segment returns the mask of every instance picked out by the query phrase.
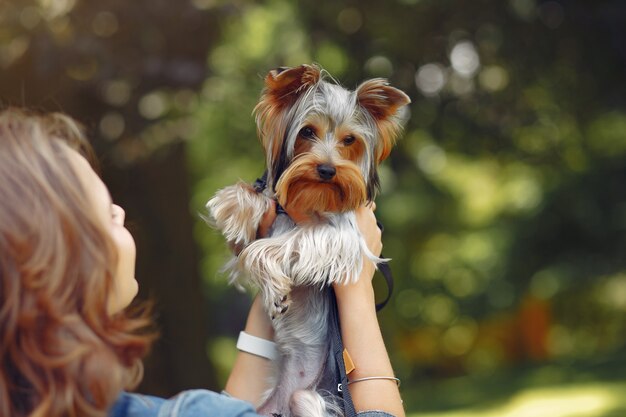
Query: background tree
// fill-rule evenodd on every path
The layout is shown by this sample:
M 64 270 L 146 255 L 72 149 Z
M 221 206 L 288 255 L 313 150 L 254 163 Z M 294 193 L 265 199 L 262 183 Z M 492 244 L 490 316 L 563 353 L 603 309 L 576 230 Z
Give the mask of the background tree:
M 218 40 L 217 13 L 195 7 L 191 4 L 161 1 L 107 2 L 62 0 L 42 1 L 5 1 L 0 3 L 0 102 L 4 105 L 21 105 L 51 111 L 64 111 L 86 124 L 97 151 L 102 157 L 103 174 L 112 191 L 114 199 L 126 208 L 138 246 L 137 276 L 143 293 L 153 295 L 158 305 L 161 338 L 148 362 L 143 388 L 150 392 L 166 395 L 185 387 L 217 387 L 217 382 L 204 348 L 210 315 L 203 299 L 197 265 L 199 254 L 191 232 L 193 215 L 189 210 L 190 191 L 183 140 L 187 137 L 190 121 L 186 118 L 196 90 L 206 76 L 205 53 Z

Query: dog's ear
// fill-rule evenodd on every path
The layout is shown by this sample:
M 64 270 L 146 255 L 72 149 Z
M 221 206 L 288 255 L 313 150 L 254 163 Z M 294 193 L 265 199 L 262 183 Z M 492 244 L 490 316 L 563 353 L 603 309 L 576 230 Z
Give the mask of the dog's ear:
M 317 66 L 305 65 L 301 65 L 293 68 L 280 67 L 269 72 L 265 78 L 265 89 L 264 96 L 272 101 L 272 104 L 282 107 L 292 105 L 302 92 L 314 85 L 320 80 L 320 70 Z
M 293 105 L 300 95 L 320 81 L 321 75 L 320 69 L 316 66 L 306 65 L 301 65 L 293 68 L 287 68 L 283 67 L 272 70 L 265 76 L 265 86 L 259 102 L 254 110 L 258 134 L 266 153 L 266 162 L 269 169 L 268 181 L 270 185 L 274 184 L 285 165 L 284 142 L 285 131 L 287 128 L 286 109 Z
M 378 163 L 387 158 L 394 144 L 396 139 L 402 128 L 402 124 L 398 117 L 398 110 L 411 102 L 410 98 L 400 90 L 390 86 L 385 79 L 378 78 L 369 80 L 361 84 L 356 90 L 357 100 L 360 106 L 372 116 L 376 123 L 379 131 L 380 140 L 377 146 L 377 151 Z

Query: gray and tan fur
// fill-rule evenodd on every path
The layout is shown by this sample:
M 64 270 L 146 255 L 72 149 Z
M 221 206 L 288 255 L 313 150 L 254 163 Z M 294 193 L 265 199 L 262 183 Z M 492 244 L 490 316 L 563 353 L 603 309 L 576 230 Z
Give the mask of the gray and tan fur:
M 260 289 L 265 308 L 273 320 L 275 339 L 280 354 L 273 383 L 258 411 L 262 414 L 286 417 L 318 417 L 343 414 L 336 401 L 335 366 L 329 354 L 328 320 L 329 302 L 325 288 L 334 283 L 344 284 L 358 280 L 364 257 L 377 264 L 383 260 L 371 253 L 358 229 L 354 210 L 375 197 L 378 187 L 377 167 L 388 155 L 401 128 L 398 111 L 411 101 L 407 96 L 381 79 L 367 80 L 354 91 L 349 91 L 336 84 L 324 80 L 324 73 L 316 66 L 303 65 L 298 67 L 272 70 L 265 79 L 266 85 L 255 111 L 259 136 L 265 150 L 268 173 L 267 188 L 259 194 L 248 184 L 241 182 L 218 191 L 207 204 L 210 224 L 222 232 L 236 254 L 226 266 L 232 283 L 251 284 Z M 279 213 L 266 238 L 257 239 L 257 229 L 273 199 L 287 210 L 296 209 L 309 215 L 312 219 L 296 225 L 285 213 Z

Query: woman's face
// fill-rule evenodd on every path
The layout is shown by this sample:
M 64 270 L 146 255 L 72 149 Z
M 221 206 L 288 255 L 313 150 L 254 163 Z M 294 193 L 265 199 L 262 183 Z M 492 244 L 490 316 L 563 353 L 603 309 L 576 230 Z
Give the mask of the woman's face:
M 113 203 L 107 188 L 100 178 L 93 170 L 85 158 L 75 151 L 70 149 L 70 159 L 94 206 L 97 216 L 111 236 L 116 246 L 118 253 L 118 263 L 114 280 L 114 291 L 110 296 L 107 308 L 112 315 L 128 306 L 136 295 L 138 290 L 138 284 L 135 278 L 136 247 L 133 237 L 124 225 L 125 213 L 121 207 Z

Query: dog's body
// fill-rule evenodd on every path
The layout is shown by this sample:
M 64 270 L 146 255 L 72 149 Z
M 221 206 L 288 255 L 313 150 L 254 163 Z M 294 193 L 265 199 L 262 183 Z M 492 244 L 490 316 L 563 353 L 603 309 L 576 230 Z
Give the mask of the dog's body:
M 276 343 L 280 354 L 275 382 L 259 412 L 268 415 L 321 417 L 342 412 L 334 404 L 336 366 L 330 359 L 328 329 L 329 299 L 323 289 L 334 283 L 344 284 L 358 280 L 364 256 L 376 264 L 383 260 L 370 252 L 358 229 L 354 210 L 364 203 L 373 200 L 378 186 L 377 166 L 388 154 L 401 128 L 397 115 L 398 109 L 410 101 L 406 95 L 378 79 L 365 82 L 353 92 L 323 80 L 318 67 L 304 65 L 296 68 L 273 70 L 266 78 L 266 88 L 256 109 L 259 134 L 266 152 L 268 170 L 267 187 L 261 192 L 242 182 L 219 191 L 207 204 L 211 224 L 222 232 L 229 243 L 239 252 L 227 265 L 232 281 L 246 280 L 260 288 L 266 310 L 272 316 Z M 287 212 L 296 211 L 307 215 L 308 220 L 296 225 L 284 211 L 279 212 L 267 238 L 257 239 L 256 233 L 264 214 L 272 207 L 275 199 Z

